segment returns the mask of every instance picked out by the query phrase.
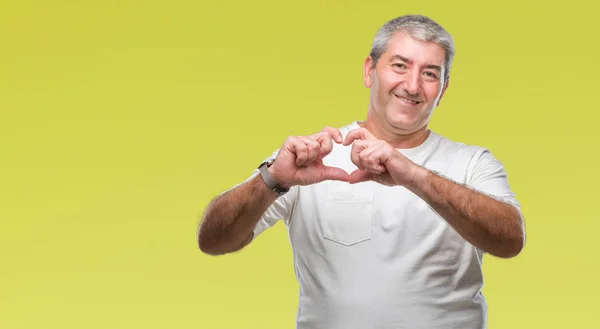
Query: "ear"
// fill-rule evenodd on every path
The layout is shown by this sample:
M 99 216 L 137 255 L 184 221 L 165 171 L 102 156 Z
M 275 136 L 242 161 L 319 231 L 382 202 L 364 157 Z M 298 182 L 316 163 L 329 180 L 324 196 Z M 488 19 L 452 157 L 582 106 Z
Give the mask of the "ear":
M 372 81 L 371 82 L 371 77 L 372 71 L 374 70 L 373 66 L 372 68 L 373 60 L 371 56 L 368 56 L 365 61 L 363 71 L 363 76 L 364 84 L 366 88 L 370 88 Z
M 444 95 L 449 85 L 450 80 L 448 76 L 448 78 L 447 81 L 445 83 L 441 94 L 436 105 L 437 106 L 439 106 L 440 102 Z

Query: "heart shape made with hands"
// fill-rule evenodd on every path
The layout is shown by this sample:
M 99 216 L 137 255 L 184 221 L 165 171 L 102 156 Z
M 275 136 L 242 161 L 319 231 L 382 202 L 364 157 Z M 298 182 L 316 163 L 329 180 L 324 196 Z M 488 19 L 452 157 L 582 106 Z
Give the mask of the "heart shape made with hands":
M 400 155 L 398 151 L 385 141 L 377 138 L 366 128 L 359 128 L 348 133 L 342 144 L 346 146 L 352 145 L 351 155 L 350 153 L 351 160 L 358 168 L 348 175 L 348 182 L 352 184 L 367 181 L 373 181 L 390 186 L 396 185 L 387 165 L 391 159 Z
M 374 181 L 389 186 L 398 185 L 391 175 L 388 165 L 392 158 L 402 159 L 400 153 L 386 142 L 377 138 L 365 128 L 360 128 L 349 132 L 343 140 L 341 133 L 338 129 L 327 127 L 319 133 L 308 136 L 297 136 L 289 137 L 284 144 L 273 166 L 273 176 L 285 185 L 308 185 L 327 180 L 345 181 L 353 184 L 366 181 Z M 324 165 L 322 160 L 333 150 L 333 142 L 347 146 L 352 145 L 350 157 L 352 162 L 356 165 L 357 169 L 349 174 L 344 169 Z

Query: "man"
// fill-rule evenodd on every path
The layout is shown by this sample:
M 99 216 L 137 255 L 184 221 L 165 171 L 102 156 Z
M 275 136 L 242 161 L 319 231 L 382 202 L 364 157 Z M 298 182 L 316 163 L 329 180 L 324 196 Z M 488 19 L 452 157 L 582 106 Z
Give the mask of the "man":
M 206 209 L 198 233 L 199 248 L 205 253 L 215 255 L 233 252 L 241 249 L 278 220 L 283 219 L 288 229 L 300 291 L 297 328 L 351 329 L 356 328 L 447 328 L 478 329 L 486 327 L 486 302 L 481 293 L 483 282 L 481 266 L 483 253 L 505 258 L 514 257 L 522 250 L 525 238 L 523 220 L 518 203 L 509 187 L 503 165 L 485 148 L 454 142 L 428 129 L 428 120 L 447 88 L 454 49 L 452 38 L 443 28 L 429 18 L 409 15 L 397 18 L 385 24 L 376 34 L 371 52 L 364 64 L 364 84 L 371 91 L 367 119 L 338 129 L 326 127 L 322 132 L 307 136 L 292 136 L 260 166 L 248 180 L 215 198 Z

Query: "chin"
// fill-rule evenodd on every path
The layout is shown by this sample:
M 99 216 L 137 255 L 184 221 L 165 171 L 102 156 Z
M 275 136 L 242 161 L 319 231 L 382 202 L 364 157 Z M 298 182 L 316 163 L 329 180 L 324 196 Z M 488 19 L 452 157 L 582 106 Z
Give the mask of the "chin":
M 388 123 L 393 127 L 398 130 L 407 131 L 411 131 L 409 132 L 415 131 L 419 129 L 420 122 L 418 119 L 411 116 L 407 116 L 403 114 L 398 114 L 388 118 Z
M 428 121 L 428 116 L 422 111 L 425 109 L 421 109 L 414 111 L 407 111 L 401 108 L 399 109 L 394 109 L 393 111 L 389 111 L 386 116 L 386 119 L 390 125 L 396 129 L 408 132 L 414 132 L 419 130 L 426 126 Z

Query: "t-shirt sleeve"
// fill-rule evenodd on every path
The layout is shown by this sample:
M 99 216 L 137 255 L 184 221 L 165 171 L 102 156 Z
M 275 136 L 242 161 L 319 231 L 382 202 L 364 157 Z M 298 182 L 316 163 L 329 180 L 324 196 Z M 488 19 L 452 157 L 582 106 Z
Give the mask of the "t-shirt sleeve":
M 289 192 L 278 198 L 271 204 L 263 214 L 253 229 L 253 240 L 255 238 L 267 229 L 275 225 L 279 220 L 283 220 L 287 225 L 289 221 L 297 192 L 297 187 L 293 186 Z M 232 189 L 247 182 L 260 174 L 260 173 L 257 167 L 248 178 L 243 182 L 231 188 Z M 276 151 L 270 156 L 263 161 L 274 159 L 277 155 L 278 151 Z
M 488 149 L 481 149 L 476 152 L 471 161 L 469 171 L 470 175 L 467 181 L 468 186 L 476 190 L 496 199 L 512 205 L 520 210 L 520 205 L 516 198 L 514 193 L 509 186 L 508 177 L 503 164 L 497 159 L 496 159 Z

